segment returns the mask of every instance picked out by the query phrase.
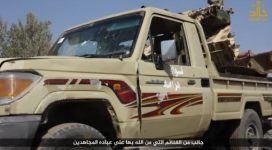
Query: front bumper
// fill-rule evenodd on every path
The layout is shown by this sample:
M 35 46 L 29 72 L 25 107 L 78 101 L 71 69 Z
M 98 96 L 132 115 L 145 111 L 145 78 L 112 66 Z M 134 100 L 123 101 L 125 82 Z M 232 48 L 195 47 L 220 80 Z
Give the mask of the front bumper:
M 39 115 L 25 115 L 23 116 L 6 116 L 0 117 L 0 141 L 3 140 L 0 143 L 0 150 L 15 149 L 22 149 L 22 141 L 28 141 L 32 142 L 31 141 L 26 139 L 32 139 L 34 138 L 41 120 L 41 116 Z M 8 144 L 4 142 L 5 140 L 9 141 Z M 24 150 L 30 149 L 30 146 L 29 148 L 25 147 Z M 24 144 L 29 145 L 29 142 Z M 4 148 L 2 144 L 1 143 L 3 143 L 5 147 Z

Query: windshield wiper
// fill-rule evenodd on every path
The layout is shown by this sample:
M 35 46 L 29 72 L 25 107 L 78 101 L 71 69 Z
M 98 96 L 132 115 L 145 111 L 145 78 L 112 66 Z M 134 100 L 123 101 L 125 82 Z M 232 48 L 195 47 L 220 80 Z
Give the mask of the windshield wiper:
M 91 58 L 113 58 L 113 56 L 120 55 L 119 58 L 122 62 L 123 58 L 123 55 L 127 53 L 123 52 L 117 52 L 119 53 L 114 53 L 110 54 L 110 53 L 104 55 L 92 54 L 77 55 L 74 56 L 78 57 Z
M 111 57 L 112 58 L 114 56 L 119 55 L 123 55 L 127 53 L 125 52 L 114 52 L 110 53 L 107 53 L 106 55 Z
M 112 58 L 117 55 L 119 55 L 119 60 L 123 61 L 123 55 L 127 53 L 125 52 L 116 52 L 118 53 L 113 52 L 112 54 L 106 54 Z
M 104 58 L 107 56 L 103 55 L 91 54 L 86 54 L 82 55 L 74 55 L 78 57 L 91 58 Z

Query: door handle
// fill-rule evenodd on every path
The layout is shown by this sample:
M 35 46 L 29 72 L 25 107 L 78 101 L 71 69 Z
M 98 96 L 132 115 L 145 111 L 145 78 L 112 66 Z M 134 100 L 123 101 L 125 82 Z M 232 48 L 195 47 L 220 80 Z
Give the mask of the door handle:
M 187 81 L 188 85 L 195 85 L 196 83 L 196 81 L 194 80 L 189 80 Z

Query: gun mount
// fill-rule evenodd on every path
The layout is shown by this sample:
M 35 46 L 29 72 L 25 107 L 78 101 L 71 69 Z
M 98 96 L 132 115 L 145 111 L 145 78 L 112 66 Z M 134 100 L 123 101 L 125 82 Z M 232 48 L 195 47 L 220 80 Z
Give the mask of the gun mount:
M 235 74 L 252 76 L 261 77 L 267 77 L 267 73 L 272 73 L 272 51 L 267 52 L 255 55 L 249 50 L 248 52 L 240 53 L 239 48 L 240 45 L 236 44 L 235 41 L 234 35 L 230 33 L 231 29 L 231 23 L 230 14 L 234 14 L 232 7 L 228 10 L 224 10 L 224 4 L 223 0 L 217 0 L 215 1 L 209 0 L 206 2 L 210 5 L 202 9 L 201 7 L 199 10 L 192 10 L 180 13 L 178 14 L 186 15 L 190 17 L 199 21 L 203 28 L 206 38 L 211 55 L 211 58 L 220 73 L 228 73 Z

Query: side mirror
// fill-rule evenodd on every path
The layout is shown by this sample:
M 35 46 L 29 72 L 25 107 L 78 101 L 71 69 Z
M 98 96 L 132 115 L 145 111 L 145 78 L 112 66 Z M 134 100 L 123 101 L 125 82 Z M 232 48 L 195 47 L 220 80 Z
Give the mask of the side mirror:
M 163 62 L 167 62 L 176 60 L 177 56 L 177 54 L 175 40 L 164 40 L 166 41 L 161 41 L 161 52 L 162 60 Z
M 164 68 L 163 64 L 165 63 L 163 62 L 161 57 L 159 55 L 157 58 L 157 62 L 155 62 L 155 66 L 157 70 L 163 70 Z

